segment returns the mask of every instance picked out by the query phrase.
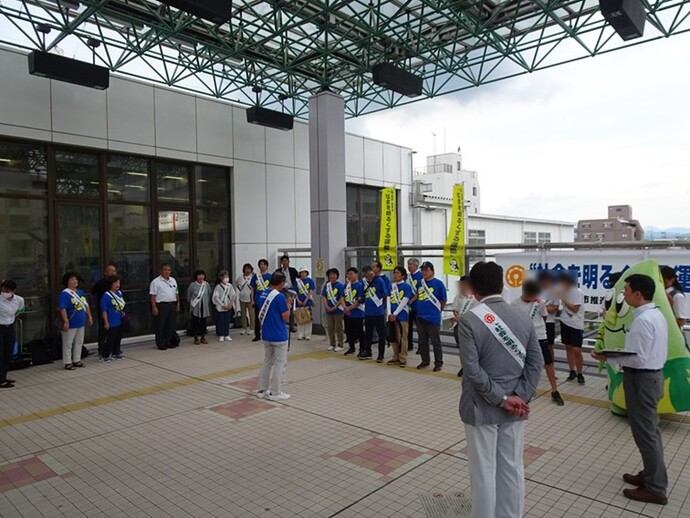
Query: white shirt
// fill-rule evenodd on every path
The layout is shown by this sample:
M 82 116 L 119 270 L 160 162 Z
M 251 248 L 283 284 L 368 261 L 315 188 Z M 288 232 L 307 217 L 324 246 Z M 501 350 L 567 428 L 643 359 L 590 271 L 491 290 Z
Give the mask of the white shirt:
M 549 317 L 546 307 L 546 303 L 544 300 L 538 299 L 532 302 L 526 302 L 520 297 L 513 301 L 511 305 L 526 314 L 531 318 L 535 331 L 538 340 L 546 340 L 547 338 L 545 318 Z
M 568 308 L 563 305 L 560 317 L 561 322 L 572 328 L 580 330 L 584 330 L 584 320 L 585 308 L 583 303 L 584 301 L 584 296 L 581 290 L 574 285 L 568 292 L 565 299 L 570 305 L 579 305 L 579 309 L 576 313 L 572 313 Z
M 473 308 L 479 304 L 479 303 L 473 295 L 467 296 L 467 297 L 460 294 L 455 296 L 453 302 L 452 309 L 460 315 L 460 318 L 467 313 Z M 453 323 L 452 328 L 458 325 L 459 321 Z
M 281 267 L 281 271 L 284 275 L 286 280 L 285 281 L 285 288 L 289 289 L 293 289 L 290 273 L 290 267 L 282 269 Z
M 611 363 L 616 363 L 624 367 L 655 370 L 662 369 L 666 362 L 668 350 L 668 325 L 664 316 L 654 303 L 649 303 L 634 309 L 633 318 L 629 329 L 625 336 L 625 343 L 624 350 L 636 352 L 636 355 L 611 358 L 607 359 Z
M 166 302 L 176 302 L 177 298 L 178 288 L 177 283 L 174 278 L 170 277 L 166 280 L 161 276 L 157 276 L 150 284 L 150 288 L 149 295 L 155 295 L 157 303 Z
M 501 295 L 505 301 L 505 302 L 510 303 L 511 301 L 511 294 L 509 288 L 504 284 L 503 286 Z
M 560 308 L 560 301 L 556 298 L 551 290 L 543 290 L 541 294 L 545 306 L 556 306 Z M 549 314 L 547 310 L 547 316 L 546 323 L 556 323 L 556 313 L 550 313 Z
M 16 294 L 11 298 L 7 300 L 4 296 L 0 296 L 0 325 L 8 326 L 14 324 L 16 314 L 25 307 L 24 299 Z
M 686 296 L 683 293 L 679 292 L 672 296 L 672 306 L 674 314 L 676 318 L 685 319 L 687 320 L 690 319 L 690 310 Z M 674 287 L 670 287 L 666 289 L 666 292 L 669 296 L 675 289 Z
M 239 291 L 239 298 L 240 302 L 250 303 L 251 299 L 251 289 L 250 284 L 253 274 L 248 275 L 250 276 L 239 275 L 235 282 L 235 285 Z

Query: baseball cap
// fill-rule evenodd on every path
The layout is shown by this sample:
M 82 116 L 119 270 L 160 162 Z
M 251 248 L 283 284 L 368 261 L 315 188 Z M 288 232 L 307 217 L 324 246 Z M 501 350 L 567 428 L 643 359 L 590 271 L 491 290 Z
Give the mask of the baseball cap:
M 430 261 L 426 261 L 422 263 L 420 268 L 423 269 L 430 269 L 433 271 L 434 271 L 434 267 L 433 263 L 429 262 Z

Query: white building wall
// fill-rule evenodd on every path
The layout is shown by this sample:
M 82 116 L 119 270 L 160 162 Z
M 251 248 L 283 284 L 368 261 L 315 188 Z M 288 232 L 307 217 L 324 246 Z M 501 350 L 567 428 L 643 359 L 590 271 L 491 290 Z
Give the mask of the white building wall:
M 111 87 L 105 91 L 98 91 L 29 75 L 26 54 L 0 48 L 0 136 L 79 146 L 224 166 L 232 168 L 233 267 L 238 270 L 245 261 L 255 264 L 259 258 L 266 257 L 272 265 L 277 264 L 277 249 L 282 248 L 302 248 L 310 246 L 308 125 L 297 120 L 293 131 L 285 132 L 248 124 L 242 107 L 132 80 L 111 76 Z M 346 138 L 346 169 L 348 182 L 380 187 L 393 186 L 400 190 L 400 242 L 412 243 L 412 219 L 409 204 L 411 177 L 411 149 L 349 134 Z

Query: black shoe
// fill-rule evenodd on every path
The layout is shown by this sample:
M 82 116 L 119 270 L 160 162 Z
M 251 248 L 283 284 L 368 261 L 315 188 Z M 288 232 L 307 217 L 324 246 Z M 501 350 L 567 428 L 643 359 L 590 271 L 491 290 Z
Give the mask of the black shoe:
M 566 381 L 571 381 L 576 379 L 577 378 L 577 374 L 575 371 L 571 370 L 569 375 L 566 379 Z
M 166 346 L 158 346 L 160 347 L 156 347 L 160 350 L 166 350 L 169 348 Z
M 13 384 L 17 382 L 13 379 L 6 378 L 6 380 L 5 381 Z
M 376 363 L 383 363 L 384 360 L 383 357 L 379 357 L 376 359 Z
M 418 356 L 419 355 L 421 354 L 418 348 L 415 352 Z
M 256 342 L 260 340 L 260 337 L 256 337 L 252 339 L 252 342 Z
M 559 406 L 564 406 L 564 402 L 558 391 L 555 391 L 551 393 L 551 398 L 553 402 Z
M 584 376 L 580 373 L 581 374 L 577 374 L 577 380 L 580 385 L 584 385 L 585 384 L 585 380 Z
M 14 384 L 8 380 L 1 383 L 0 384 L 0 388 L 14 388 Z
M 417 367 L 417 369 L 422 369 L 427 367 L 431 364 L 427 362 L 421 362 Z
M 462 377 L 463 375 L 463 370 L 462 368 L 458 371 L 457 375 L 458 377 Z
M 438 372 L 442 370 L 443 363 L 441 362 L 435 362 L 433 369 L 433 372 Z
M 627 473 L 623 475 L 623 480 L 628 484 L 633 485 L 637 487 L 645 487 L 645 483 L 644 476 L 642 470 L 635 475 L 631 474 L 627 474 Z
M 353 347 L 352 349 L 348 349 L 344 354 L 345 356 L 350 355 L 355 353 L 355 349 Z

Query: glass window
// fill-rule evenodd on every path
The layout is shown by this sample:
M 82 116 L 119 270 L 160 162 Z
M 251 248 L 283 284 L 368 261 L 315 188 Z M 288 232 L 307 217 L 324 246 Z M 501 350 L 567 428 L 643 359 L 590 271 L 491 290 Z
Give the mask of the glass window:
M 100 192 L 99 165 L 99 157 L 95 154 L 59 150 L 55 152 L 56 174 L 56 184 L 57 194 L 61 196 L 90 197 L 98 197 Z
M 379 242 L 379 218 L 361 218 L 361 241 L 358 246 L 376 246 Z
M 149 160 L 137 157 L 113 155 L 108 157 L 107 168 L 108 196 L 108 200 L 140 202 L 149 202 Z
M 196 200 L 197 204 L 210 207 L 229 207 L 229 172 L 226 168 L 203 165 L 197 165 L 195 169 L 195 184 Z
M 189 171 L 186 165 L 163 163 L 158 163 L 157 168 L 157 192 L 158 200 L 162 202 L 185 203 L 189 203 Z
M 523 242 L 526 244 L 533 244 L 537 243 L 537 233 L 535 232 L 524 232 L 523 235 Z
M 126 305 L 125 311 L 126 317 L 122 324 L 123 332 L 129 335 L 141 334 L 146 332 L 150 332 L 153 327 L 153 322 L 150 307 L 149 290 L 147 285 L 145 288 L 132 288 L 127 284 L 123 284 L 122 289 Z
M 45 147 L 39 145 L 0 141 L 0 175 L 2 179 L 2 191 L 7 194 L 33 194 L 44 195 L 47 190 L 47 161 Z
M 48 290 L 48 227 L 46 202 L 42 200 L 0 198 L 0 270 L 4 278 L 12 279 L 17 283 L 19 292 L 35 291 L 42 292 Z
M 360 210 L 359 203 L 359 188 L 351 185 L 347 185 L 346 190 L 346 205 L 347 207 L 346 211 L 348 215 L 358 215 Z
M 152 277 L 152 268 L 150 252 L 150 229 L 149 208 L 141 205 L 130 205 L 110 204 L 108 210 L 108 260 L 113 262 L 117 265 L 118 273 L 126 284 L 147 284 Z
M 359 218 L 347 217 L 347 246 L 358 246 L 360 243 L 359 228 Z
M 159 264 L 167 264 L 171 266 L 173 277 L 179 277 L 184 278 L 191 276 L 190 265 L 190 236 L 189 232 L 190 218 L 189 212 L 185 211 L 160 211 L 158 215 L 159 245 Z
M 214 281 L 219 271 L 230 268 L 230 240 L 228 218 L 228 211 L 215 209 L 197 210 L 197 230 L 196 234 L 197 246 L 197 267 L 206 271 L 208 281 Z
M 380 193 L 378 189 L 364 189 L 364 188 L 360 190 L 361 196 L 361 213 L 364 215 L 379 216 L 379 203 Z
M 551 233 L 549 232 L 539 232 L 538 235 L 538 242 L 543 243 L 550 243 L 551 241 Z
M 59 271 L 63 273 L 69 271 L 76 271 L 88 285 L 101 278 L 100 255 L 100 236 L 99 213 L 99 206 L 59 205 L 57 209 L 57 225 L 59 238 L 58 243 Z

